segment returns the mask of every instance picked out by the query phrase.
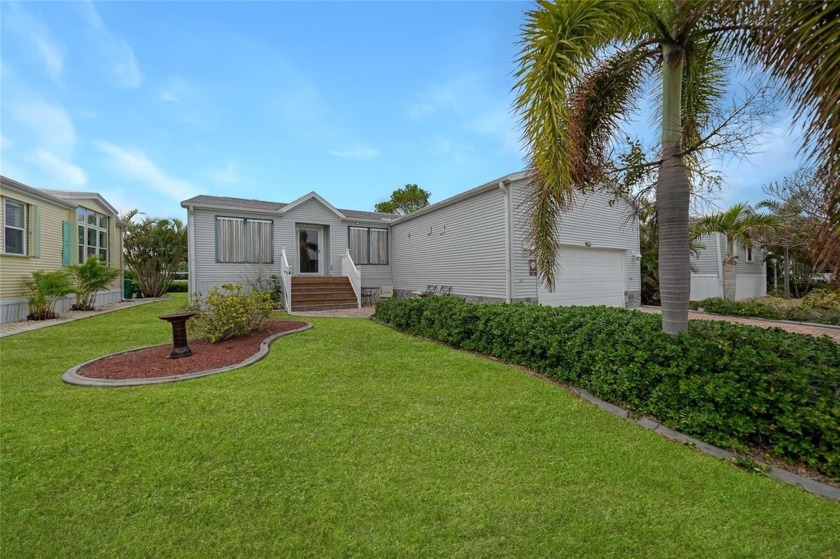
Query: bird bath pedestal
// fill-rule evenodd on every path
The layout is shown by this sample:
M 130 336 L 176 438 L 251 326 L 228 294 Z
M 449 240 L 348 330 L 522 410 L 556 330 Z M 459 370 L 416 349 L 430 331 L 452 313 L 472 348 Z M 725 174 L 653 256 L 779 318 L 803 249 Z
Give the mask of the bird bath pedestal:
M 169 358 L 176 359 L 192 356 L 192 351 L 187 344 L 186 321 L 197 313 L 195 312 L 182 312 L 158 317 L 172 324 L 173 336 L 173 349 Z

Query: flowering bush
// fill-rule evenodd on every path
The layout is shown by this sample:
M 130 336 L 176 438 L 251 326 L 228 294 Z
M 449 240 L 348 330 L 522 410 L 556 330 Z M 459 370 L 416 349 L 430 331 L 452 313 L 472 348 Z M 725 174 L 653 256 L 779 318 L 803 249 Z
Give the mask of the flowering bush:
M 199 296 L 194 296 L 187 309 L 199 312 L 188 324 L 192 335 L 206 337 L 212 344 L 236 337 L 245 336 L 264 327 L 272 310 L 271 293 L 252 291 L 244 294 L 241 284 L 223 284 L 220 289 L 215 288 L 209 292 L 203 301 Z

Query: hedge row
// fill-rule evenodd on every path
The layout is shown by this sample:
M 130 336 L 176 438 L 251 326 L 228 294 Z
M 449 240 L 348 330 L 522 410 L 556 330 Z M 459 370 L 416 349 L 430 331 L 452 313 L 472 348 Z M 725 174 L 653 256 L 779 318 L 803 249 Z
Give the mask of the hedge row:
M 759 448 L 789 460 L 801 461 L 834 478 L 840 480 L 840 346 L 830 340 L 712 321 L 692 321 L 689 332 L 675 338 L 661 331 L 659 316 L 636 311 L 598 307 L 549 308 L 540 306 L 472 304 L 453 297 L 438 296 L 418 299 L 382 300 L 377 304 L 375 318 L 396 328 L 465 349 L 495 356 L 533 369 L 552 378 L 585 388 L 600 398 L 656 418 L 671 427 L 714 444 L 737 449 Z
M 759 299 L 749 299 L 733 301 L 722 298 L 710 298 L 694 303 L 693 307 L 707 312 L 731 316 L 797 321 L 819 323 L 833 325 L 840 325 L 840 310 L 815 307 L 807 304 L 810 298 L 803 299 L 801 306 L 779 298 Z
M 185 280 L 173 280 L 167 290 L 167 293 L 188 293 L 188 282 Z

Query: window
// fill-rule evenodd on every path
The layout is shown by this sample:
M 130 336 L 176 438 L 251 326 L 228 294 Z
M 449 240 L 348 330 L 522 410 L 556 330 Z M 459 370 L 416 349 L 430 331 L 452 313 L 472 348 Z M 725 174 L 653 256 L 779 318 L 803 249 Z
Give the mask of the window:
M 108 264 L 109 251 L 108 236 L 109 217 L 93 210 L 79 206 L 77 210 L 78 252 L 78 263 L 84 263 L 89 256 L 98 255 L 103 263 Z
M 746 262 L 753 262 L 753 249 L 751 248 L 747 248 L 745 249 L 746 253 Z
M 224 263 L 273 263 L 273 221 L 265 220 L 225 217 L 216 217 L 216 248 L 217 262 Z
M 388 229 L 379 229 L 356 227 L 349 227 L 349 246 L 351 258 L 355 264 L 362 264 L 383 265 L 388 264 Z
M 7 254 L 26 255 L 26 206 L 24 203 L 9 199 L 4 199 L 4 252 Z

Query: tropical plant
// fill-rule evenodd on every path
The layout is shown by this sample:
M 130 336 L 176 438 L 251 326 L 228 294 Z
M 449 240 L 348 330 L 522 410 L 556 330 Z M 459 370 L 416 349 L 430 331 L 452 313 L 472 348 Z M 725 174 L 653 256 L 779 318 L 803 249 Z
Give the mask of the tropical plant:
M 27 290 L 26 294 L 28 298 L 29 312 L 27 319 L 32 320 L 44 320 L 56 317 L 55 306 L 60 299 L 74 292 L 69 273 L 65 268 L 50 272 L 40 270 L 32 272 L 31 279 L 24 282 Z
M 73 265 L 69 269 L 75 284 L 76 302 L 72 307 L 73 310 L 94 310 L 96 294 L 105 289 L 120 275 L 119 270 L 110 268 L 103 264 L 97 255 L 90 255 L 84 264 Z
M 428 205 L 431 193 L 421 188 L 416 184 L 406 184 L 404 188 L 397 189 L 391 195 L 390 199 L 376 204 L 374 209 L 378 212 L 406 215 L 415 211 Z
M 121 218 L 127 225 L 124 241 L 124 252 L 126 265 L 131 271 L 144 297 L 159 297 L 166 293 L 170 284 L 175 278 L 175 273 L 181 264 L 187 257 L 187 231 L 180 219 L 166 219 L 145 217 L 139 220 L 134 220 L 140 213 L 136 210 L 131 210 Z
M 653 78 L 659 82 L 661 133 L 659 159 L 648 164 L 658 166 L 656 197 L 660 233 L 659 262 L 663 330 L 673 334 L 686 330 L 690 285 L 690 260 L 687 252 L 692 171 L 696 170 L 698 154 L 709 136 L 711 118 L 724 93 L 725 69 L 739 58 L 747 65 L 769 74 L 783 90 L 785 99 L 796 107 L 795 119 L 806 124 L 809 154 L 825 168 L 840 169 L 840 114 L 835 107 L 840 93 L 840 66 L 837 62 L 836 46 L 840 41 L 840 5 L 836 2 L 795 2 L 791 0 L 743 2 L 739 0 L 594 0 L 538 1 L 538 8 L 528 13 L 522 32 L 515 109 L 520 116 L 532 171 L 531 232 L 543 281 L 553 286 L 554 261 L 558 251 L 557 216 L 570 203 L 574 189 L 596 186 L 605 180 L 605 161 L 622 122 Z M 833 185 L 833 195 L 840 195 L 840 187 Z
M 257 291 L 243 292 L 242 284 L 223 284 L 220 289 L 214 287 L 203 300 L 199 295 L 194 295 L 186 308 L 198 313 L 188 325 L 191 333 L 196 336 L 205 337 L 212 343 L 218 343 L 231 338 L 245 336 L 264 327 L 269 318 L 273 307 L 271 293 Z
M 742 203 L 734 205 L 721 213 L 705 216 L 695 222 L 699 234 L 719 233 L 724 235 L 726 240 L 726 253 L 723 263 L 723 290 L 724 298 L 728 300 L 735 300 L 737 273 L 737 245 L 751 250 L 762 233 L 771 229 L 776 225 L 776 219 L 772 216 L 754 213 L 746 203 Z

